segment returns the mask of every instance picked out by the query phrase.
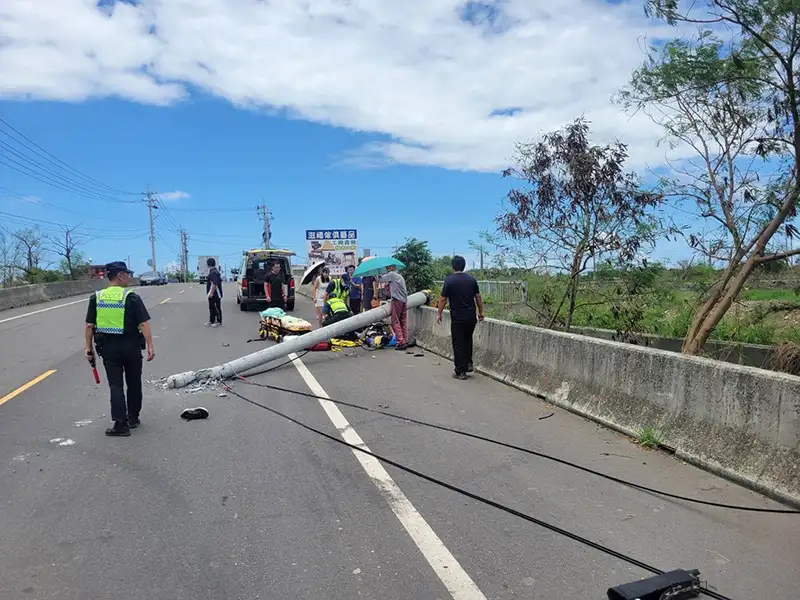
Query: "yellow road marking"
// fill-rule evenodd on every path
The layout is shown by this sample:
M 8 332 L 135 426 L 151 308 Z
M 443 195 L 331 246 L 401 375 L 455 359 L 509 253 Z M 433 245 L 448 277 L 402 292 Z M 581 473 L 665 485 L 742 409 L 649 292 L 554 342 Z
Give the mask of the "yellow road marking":
M 10 393 L 0 398 L 0 405 L 2 405 L 45 379 L 56 372 L 56 370 L 49 370 L 33 379 Z
M 164 304 L 172 299 L 170 298 L 168 298 L 159 303 L 160 304 Z

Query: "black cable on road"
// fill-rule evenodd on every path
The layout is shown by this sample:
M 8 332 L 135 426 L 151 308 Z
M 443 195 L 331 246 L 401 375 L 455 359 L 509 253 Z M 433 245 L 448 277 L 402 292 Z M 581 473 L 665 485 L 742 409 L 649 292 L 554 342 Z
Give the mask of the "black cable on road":
M 642 491 L 681 501 L 719 508 L 749 512 L 776 514 L 800 514 L 800 510 L 790 509 L 776 509 L 733 505 L 683 496 L 652 488 L 612 476 L 572 462 L 527 448 L 446 426 L 427 422 L 382 410 L 375 409 L 344 401 L 320 396 L 310 393 L 252 381 L 239 375 L 240 380 L 249 385 L 297 395 L 312 399 L 327 400 L 335 404 L 349 407 L 358 410 L 374 413 L 426 427 L 474 439 L 548 460 L 563 465 Z M 257 373 L 267 372 L 296 360 L 292 358 L 276 366 Z
M 320 436 L 356 451 L 363 453 L 400 470 L 479 502 L 485 504 L 539 526 L 630 564 L 655 575 L 662 575 L 664 571 L 637 559 L 612 549 L 574 533 L 507 506 L 431 476 L 355 445 L 351 444 L 340 438 L 315 428 L 282 412 L 254 401 L 235 391 L 230 385 L 223 383 L 224 387 L 233 395 L 248 403 L 281 417 L 299 426 Z M 700 589 L 701 593 L 717 600 L 733 600 L 733 599 L 708 589 Z

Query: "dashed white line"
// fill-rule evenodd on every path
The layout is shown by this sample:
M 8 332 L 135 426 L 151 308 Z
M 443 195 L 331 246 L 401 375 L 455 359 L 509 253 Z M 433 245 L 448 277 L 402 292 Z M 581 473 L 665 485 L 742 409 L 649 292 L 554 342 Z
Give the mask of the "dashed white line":
M 392 510 L 454 600 L 486 600 L 485 596 L 459 563 L 376 458 L 352 449 L 354 455 L 386 501 Z M 349 444 L 369 450 L 361 437 L 350 424 L 335 404 L 326 399 L 318 399 L 321 406 L 344 440 Z M 329 396 L 303 362 L 294 354 L 289 354 L 292 362 L 313 394 L 322 398 L 329 398 Z

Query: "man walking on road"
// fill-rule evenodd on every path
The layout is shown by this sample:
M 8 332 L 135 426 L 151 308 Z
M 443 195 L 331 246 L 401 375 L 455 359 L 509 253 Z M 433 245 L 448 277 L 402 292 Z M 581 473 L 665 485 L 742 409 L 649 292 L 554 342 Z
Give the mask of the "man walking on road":
M 210 317 L 208 325 L 212 327 L 217 327 L 222 326 L 222 311 L 221 304 L 223 295 L 222 286 L 222 279 L 219 271 L 216 267 L 216 260 L 211 257 L 207 259 L 207 266 L 210 267 L 207 278 L 206 285 L 206 289 L 209 307 L 209 311 Z
M 380 278 L 380 283 L 389 285 L 389 295 L 391 303 L 391 321 L 397 344 L 395 350 L 406 350 L 408 345 L 407 300 L 407 290 L 404 278 L 397 271 L 396 266 L 387 266 L 387 273 Z
M 97 355 L 102 356 L 110 390 L 111 417 L 114 425 L 105 432 L 108 436 L 130 436 L 130 428 L 137 428 L 140 423 L 139 415 L 142 407 L 142 349 L 147 349 L 147 361 L 152 361 L 155 355 L 151 330 L 149 324 L 150 316 L 140 297 L 135 293 L 127 289 L 132 273 L 122 261 L 106 264 L 106 271 L 109 281 L 108 287 L 90 297 L 86 318 L 85 337 L 85 357 L 92 363 L 95 359 L 94 343 Z M 124 384 L 127 383 L 127 403 Z
M 466 265 L 466 260 L 460 256 L 454 256 L 451 263 L 454 272 L 445 279 L 438 305 L 437 323 L 441 323 L 445 304 L 449 301 L 450 308 L 451 334 L 454 359 L 454 378 L 461 380 L 467 379 L 467 373 L 473 371 L 473 336 L 477 321 L 484 321 L 484 308 L 477 281 L 474 277 L 464 272 Z

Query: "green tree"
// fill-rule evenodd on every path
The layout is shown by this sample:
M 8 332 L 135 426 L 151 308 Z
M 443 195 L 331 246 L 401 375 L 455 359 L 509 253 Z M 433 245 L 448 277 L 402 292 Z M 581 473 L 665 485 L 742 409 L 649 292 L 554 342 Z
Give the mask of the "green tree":
M 631 262 L 644 246 L 653 245 L 659 233 L 658 222 L 653 214 L 661 202 L 658 195 L 642 189 L 636 176 L 623 170 L 628 155 L 626 146 L 620 142 L 603 146 L 589 143 L 589 123 L 580 117 L 562 129 L 546 135 L 539 142 L 517 145 L 517 167 L 504 170 L 504 177 L 515 177 L 521 184 L 509 192 L 507 209 L 496 218 L 499 233 L 514 247 L 523 244 L 531 255 L 542 257 L 545 264 L 566 274 L 568 283 L 551 319 L 550 328 L 556 323 L 563 308 L 566 304 L 565 328 L 569 330 L 576 307 L 581 277 L 593 261 L 600 258 L 614 262 Z
M 800 253 L 800 249 L 780 251 L 771 242 L 781 229 L 789 239 L 798 233 L 793 224 L 800 192 L 800 100 L 798 93 L 800 38 L 797 0 L 711 0 L 701 3 L 677 0 L 647 0 L 647 14 L 671 25 L 699 27 L 700 34 L 692 40 L 677 38 L 652 49 L 646 63 L 634 73 L 630 84 L 622 93 L 622 100 L 630 107 L 652 111 L 673 145 L 691 148 L 699 160 L 673 169 L 677 177 L 661 180 L 665 193 L 696 204 L 700 218 L 716 226 L 716 235 L 709 240 L 690 233 L 688 241 L 710 259 L 727 265 L 694 314 L 682 348 L 685 353 L 697 355 L 758 267 Z
M 409 238 L 404 245 L 400 246 L 394 254 L 395 258 L 407 265 L 403 272 L 409 294 L 431 288 L 434 282 L 433 256 L 426 242 L 415 238 Z
M 433 276 L 435 281 L 443 281 L 452 271 L 452 264 L 451 266 L 452 257 L 448 255 L 437 257 L 432 261 Z

